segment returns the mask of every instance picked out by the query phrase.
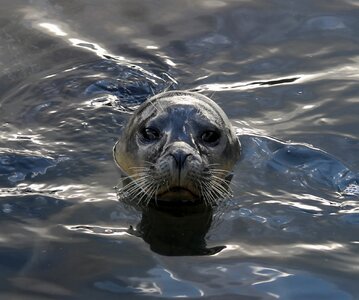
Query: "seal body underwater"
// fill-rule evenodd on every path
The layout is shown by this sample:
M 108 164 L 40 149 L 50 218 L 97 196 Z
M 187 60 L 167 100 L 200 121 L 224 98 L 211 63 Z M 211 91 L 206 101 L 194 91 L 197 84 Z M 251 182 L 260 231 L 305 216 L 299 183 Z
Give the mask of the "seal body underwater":
M 115 161 L 126 178 L 123 188 L 119 190 L 119 196 L 129 201 L 134 201 L 138 204 L 149 204 L 151 200 L 177 202 L 195 202 L 200 201 L 212 206 L 220 199 L 229 197 L 231 192 L 229 186 L 232 175 L 232 169 L 240 156 L 241 148 L 240 143 L 228 118 L 219 106 L 206 96 L 196 93 L 184 91 L 172 91 L 158 94 L 143 103 L 131 117 L 121 136 L 113 149 Z

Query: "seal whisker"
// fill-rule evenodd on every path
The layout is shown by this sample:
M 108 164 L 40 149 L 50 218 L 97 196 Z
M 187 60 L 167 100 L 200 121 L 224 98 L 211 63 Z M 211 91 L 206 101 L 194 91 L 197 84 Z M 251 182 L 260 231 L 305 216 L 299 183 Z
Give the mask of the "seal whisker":
M 224 175 L 230 174 L 230 172 L 226 170 L 218 169 L 214 169 L 210 168 L 209 170 L 210 172 L 219 174 Z
M 118 195 L 123 198 L 127 199 L 131 197 L 134 198 L 139 196 L 142 194 L 146 194 L 146 188 L 151 182 L 151 178 L 152 177 L 147 174 L 136 179 L 132 179 L 132 181 L 118 191 Z M 135 174 L 139 176 L 139 173 Z
M 143 184 L 147 182 L 149 180 L 146 178 L 139 178 L 141 179 L 137 179 L 132 181 L 121 189 L 119 190 L 126 190 L 127 192 L 131 192 L 132 189 L 140 188 L 142 185 Z
M 217 200 L 212 192 L 213 191 L 208 190 L 210 191 L 206 191 L 206 193 L 208 201 L 208 206 L 212 206 L 210 207 L 216 206 Z
M 146 192 L 144 196 L 145 196 L 144 199 L 142 196 L 140 202 L 143 199 L 143 203 L 146 207 L 152 198 L 153 194 L 153 193 L 155 189 L 155 185 L 153 183 L 149 183 L 147 187 L 146 188 Z
M 206 191 L 201 181 L 197 178 L 196 179 L 194 182 L 194 183 L 199 190 L 203 200 L 206 206 L 208 205 L 206 194 Z
M 210 203 L 208 199 L 207 192 L 204 186 L 201 181 L 198 181 L 200 188 L 201 194 L 204 202 L 206 206 L 210 206 Z
M 218 195 L 221 199 L 227 198 L 231 196 L 231 192 L 227 189 L 226 189 L 220 184 L 214 181 L 212 183 L 212 187 L 213 189 Z
M 230 186 L 230 182 L 227 180 L 222 178 L 215 175 L 213 175 L 212 178 L 217 181 L 221 183 L 226 187 L 229 188 Z M 235 185 L 234 183 L 231 184 Z
M 158 183 L 155 191 L 155 201 L 156 205 L 158 205 L 157 200 L 158 202 L 158 196 L 157 198 L 158 194 L 158 190 L 160 186 Z
M 210 190 L 212 195 L 219 200 L 219 199 L 223 199 L 231 197 L 232 193 L 232 191 L 229 185 L 228 181 L 222 178 L 215 176 L 212 175 L 208 184 Z
M 154 197 L 155 200 L 155 204 L 157 205 L 157 196 L 158 184 L 153 184 L 152 187 L 151 192 L 148 193 L 148 197 L 146 202 L 145 205 L 148 206 L 151 200 L 151 198 L 152 200 L 154 195 L 155 199 Z
M 214 176 L 212 176 L 212 183 L 216 185 L 222 190 L 225 192 L 227 191 L 231 191 L 230 184 L 231 183 L 227 180 L 220 177 Z
M 216 201 L 213 196 L 211 192 L 206 190 L 205 189 L 205 193 L 204 193 L 207 205 L 207 206 L 211 207 L 215 206 L 216 202 Z
M 226 170 L 220 169 L 210 168 L 209 171 L 210 172 L 220 175 L 226 176 L 228 175 L 232 173 Z
M 224 177 L 228 177 L 232 172 L 226 170 L 218 169 L 210 169 L 210 171 L 212 174 L 213 178 L 215 178 L 222 182 L 227 186 L 229 186 L 230 182 L 231 181 L 226 178 L 222 178 Z M 232 182 L 232 185 L 236 186 L 236 184 Z
M 122 189 L 124 190 L 120 192 L 123 194 L 126 194 L 130 196 L 134 195 L 135 194 L 142 193 L 143 191 L 143 190 L 142 186 L 138 185 L 138 184 L 135 185 L 125 189 Z
M 143 192 L 143 187 L 145 186 L 146 182 L 140 183 L 141 184 L 133 182 L 135 183 L 131 184 L 130 184 L 126 186 L 122 191 L 130 195 L 134 195 L 139 194 Z
M 137 184 L 135 183 L 139 184 L 144 181 L 148 181 L 147 180 L 152 178 L 152 176 L 148 175 L 143 175 L 143 176 L 135 178 L 132 179 L 135 184 Z
M 152 176 L 146 175 L 142 176 L 130 177 L 127 179 L 131 179 L 130 183 L 126 184 L 128 185 L 132 183 L 135 184 L 137 184 L 135 183 L 139 184 L 144 181 L 151 177 Z
M 204 191 L 204 195 L 205 195 L 207 199 L 207 203 L 211 206 L 215 205 L 216 203 L 216 199 L 213 194 L 213 192 L 209 183 L 210 182 L 203 182 L 205 188 Z
M 136 197 L 137 199 L 137 197 L 141 195 L 141 196 L 139 199 L 138 198 L 137 205 L 140 205 L 143 199 L 144 199 L 145 204 L 147 201 L 147 199 L 150 193 L 149 192 L 151 189 L 152 183 L 148 183 L 148 184 L 142 187 L 142 193 L 143 191 L 142 196 L 141 194 Z
M 211 168 L 215 166 L 220 166 L 220 164 L 218 163 L 211 163 L 207 165 L 209 166 L 208 167 L 212 169 L 213 169 L 215 168 Z

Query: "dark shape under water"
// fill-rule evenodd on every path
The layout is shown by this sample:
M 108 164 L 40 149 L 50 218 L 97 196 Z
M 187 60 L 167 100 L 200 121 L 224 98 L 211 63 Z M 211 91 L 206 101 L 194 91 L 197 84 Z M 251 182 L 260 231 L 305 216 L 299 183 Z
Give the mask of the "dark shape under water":
M 137 225 L 136 230 L 131 227 L 129 233 L 140 237 L 150 245 L 151 250 L 161 255 L 174 256 L 203 255 L 213 255 L 223 250 L 226 246 L 217 246 L 208 248 L 205 239 L 207 233 L 211 226 L 213 218 L 213 212 L 211 208 L 203 204 L 195 205 L 170 206 L 163 203 L 162 206 L 151 205 L 143 209 L 141 222 Z

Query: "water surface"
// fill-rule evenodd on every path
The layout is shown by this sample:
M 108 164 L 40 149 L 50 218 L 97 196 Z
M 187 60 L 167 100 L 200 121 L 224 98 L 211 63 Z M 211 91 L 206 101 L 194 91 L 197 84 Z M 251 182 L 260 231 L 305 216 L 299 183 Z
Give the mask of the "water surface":
M 0 275 L 0 299 L 111 299 L 168 298 L 179 297 L 211 299 L 358 299 L 359 257 L 359 205 L 358 201 L 359 143 L 358 119 L 359 7 L 356 1 L 111 1 L 81 1 L 62 2 L 40 0 L 36 1 L 3 1 L 0 13 L 0 136 Z M 214 210 L 169 211 L 153 208 L 140 212 L 118 201 L 115 188 L 121 177 L 112 159 L 112 148 L 132 111 L 150 96 L 168 89 L 184 89 L 198 91 L 213 98 L 229 116 L 242 143 L 244 154 L 236 167 L 233 182 L 234 197 Z

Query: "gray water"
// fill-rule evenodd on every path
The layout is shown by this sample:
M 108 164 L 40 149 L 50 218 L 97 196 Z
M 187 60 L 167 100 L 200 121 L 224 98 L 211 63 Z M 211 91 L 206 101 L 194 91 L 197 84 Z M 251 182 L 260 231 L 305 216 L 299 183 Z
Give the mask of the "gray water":
M 359 155 L 358 105 L 359 53 L 359 2 L 351 0 L 313 1 L 226 1 L 222 0 L 204 1 L 83 1 L 9 1 L 1 2 L 0 19 L 0 225 L 0 299 L 166 299 L 177 297 L 196 299 L 359 299 Z M 153 207 L 141 212 L 118 201 L 115 187 L 120 181 L 120 174 L 112 160 L 112 148 L 132 111 L 150 96 L 171 88 L 198 91 L 213 98 L 230 117 L 243 146 L 243 156 L 236 167 L 233 182 L 234 197 L 213 210 L 184 211 L 175 209 L 168 211 Z

